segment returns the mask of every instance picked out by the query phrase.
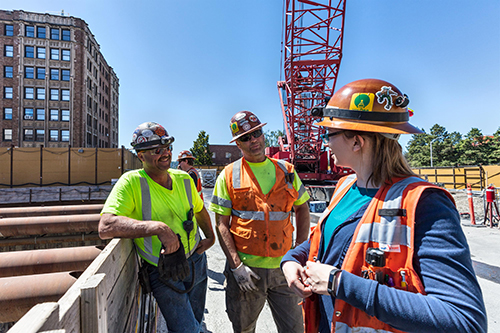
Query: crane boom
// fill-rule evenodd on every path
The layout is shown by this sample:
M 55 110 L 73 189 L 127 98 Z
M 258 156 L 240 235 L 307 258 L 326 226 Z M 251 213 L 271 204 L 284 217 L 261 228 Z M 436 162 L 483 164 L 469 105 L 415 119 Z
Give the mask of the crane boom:
M 325 133 L 323 129 L 313 123 L 319 119 L 311 115 L 311 110 L 318 106 L 324 106 L 328 98 L 332 96 L 335 86 L 342 55 L 343 32 L 345 8 L 345 0 L 323 0 L 319 1 L 305 0 L 284 0 L 284 39 L 282 43 L 282 55 L 284 80 L 278 82 L 282 109 L 285 125 L 286 138 L 280 139 L 280 151 L 288 155 L 290 162 L 294 164 L 302 179 L 317 181 L 338 179 L 338 175 L 328 171 L 329 155 L 323 149 L 320 134 Z

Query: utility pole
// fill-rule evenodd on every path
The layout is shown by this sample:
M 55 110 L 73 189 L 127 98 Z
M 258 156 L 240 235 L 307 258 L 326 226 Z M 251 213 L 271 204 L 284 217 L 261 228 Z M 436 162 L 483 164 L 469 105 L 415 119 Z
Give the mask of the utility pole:
M 430 166 L 433 167 L 433 151 L 432 146 L 433 142 L 437 140 L 439 138 L 434 138 L 436 139 L 431 140 L 430 145 Z

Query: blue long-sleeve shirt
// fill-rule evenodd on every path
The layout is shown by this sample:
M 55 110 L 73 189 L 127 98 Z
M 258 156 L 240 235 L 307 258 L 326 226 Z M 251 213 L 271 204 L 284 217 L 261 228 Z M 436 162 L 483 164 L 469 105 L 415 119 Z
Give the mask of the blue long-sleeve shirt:
M 413 293 L 379 284 L 377 281 L 366 279 L 347 272 L 342 273 L 336 297 L 360 309 L 399 330 L 410 332 L 487 332 L 486 313 L 482 294 L 473 269 L 468 245 L 461 227 L 458 213 L 454 205 L 442 191 L 430 189 L 423 192 L 417 207 L 415 217 L 415 249 L 413 261 L 414 267 L 421 279 L 427 295 Z M 328 242 L 326 250 L 319 254 L 318 261 L 341 268 L 343 259 L 351 242 L 355 229 L 369 204 L 365 204 L 335 230 L 330 240 L 320 239 Z M 331 322 L 333 315 L 334 299 L 328 295 L 321 295 L 320 300 L 321 315 L 320 332 L 330 332 Z M 307 241 L 290 251 L 283 257 L 282 262 L 295 261 L 305 266 L 308 257 L 310 245 Z

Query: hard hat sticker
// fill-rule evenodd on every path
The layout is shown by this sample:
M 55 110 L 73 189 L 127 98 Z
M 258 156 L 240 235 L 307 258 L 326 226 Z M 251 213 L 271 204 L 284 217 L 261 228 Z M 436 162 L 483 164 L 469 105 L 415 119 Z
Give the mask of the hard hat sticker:
M 356 93 L 351 96 L 350 109 L 351 110 L 372 111 L 373 109 L 373 105 L 375 97 L 376 96 L 372 93 Z
M 253 122 L 257 122 L 258 120 L 256 116 L 252 115 L 250 115 L 249 118 L 250 121 Z
M 246 123 L 242 125 L 243 129 L 243 130 L 247 131 L 251 128 L 250 124 Z
M 142 131 L 142 136 L 146 137 L 146 138 L 150 137 L 153 133 L 151 130 L 147 129 L 147 130 Z
M 234 117 L 235 120 L 239 120 L 244 118 L 245 117 L 245 113 L 241 112 L 237 114 L 234 116 Z
M 399 94 L 392 90 L 392 87 L 388 86 L 382 86 L 382 87 L 380 91 L 376 93 L 377 97 L 377 102 L 380 104 L 386 103 L 384 107 L 384 109 L 389 110 L 391 109 L 393 105 L 392 96 L 396 96 Z
M 237 122 L 233 122 L 231 125 L 231 129 L 232 133 L 235 133 L 239 131 L 239 130 Z

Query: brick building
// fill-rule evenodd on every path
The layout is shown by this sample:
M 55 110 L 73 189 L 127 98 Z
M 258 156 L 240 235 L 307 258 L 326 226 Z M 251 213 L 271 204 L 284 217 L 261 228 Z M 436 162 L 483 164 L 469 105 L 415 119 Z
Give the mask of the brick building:
M 71 16 L 55 15 L 28 12 L 21 10 L 7 11 L 0 10 L 0 69 L 2 73 L 0 77 L 1 96 L 0 101 L 0 146 L 36 147 L 42 145 L 46 147 L 92 147 L 113 148 L 118 147 L 118 109 L 119 81 L 113 68 L 109 66 L 100 51 L 100 47 L 85 21 Z
M 212 154 L 212 161 L 213 165 L 217 165 L 219 166 L 226 165 L 233 162 L 243 156 L 239 148 L 235 145 L 222 145 L 210 144 L 209 148 Z

